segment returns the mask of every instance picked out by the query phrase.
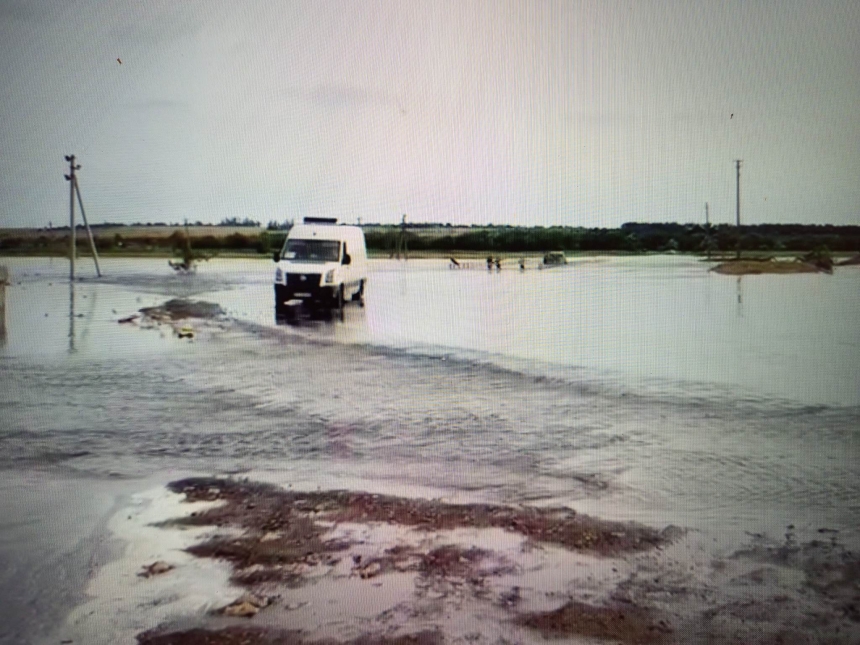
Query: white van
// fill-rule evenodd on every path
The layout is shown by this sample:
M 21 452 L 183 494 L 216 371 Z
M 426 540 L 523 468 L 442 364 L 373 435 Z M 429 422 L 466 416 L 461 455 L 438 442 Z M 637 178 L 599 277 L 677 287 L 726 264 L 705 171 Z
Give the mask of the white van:
M 283 317 L 287 315 L 290 301 L 301 301 L 308 304 L 329 308 L 342 306 L 348 299 L 363 304 L 367 279 L 367 255 L 363 231 L 357 226 L 338 225 L 336 219 L 320 218 L 305 218 L 304 223 L 295 225 L 291 229 L 280 252 L 273 254 L 277 266 L 274 283 L 276 316 Z

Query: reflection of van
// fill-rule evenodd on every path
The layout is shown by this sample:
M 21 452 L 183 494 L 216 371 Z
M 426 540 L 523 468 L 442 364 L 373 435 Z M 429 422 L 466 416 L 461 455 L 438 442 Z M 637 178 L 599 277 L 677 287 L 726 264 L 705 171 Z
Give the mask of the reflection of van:
M 292 227 L 280 252 L 275 252 L 274 259 L 277 264 L 275 275 L 275 311 L 278 316 L 287 315 L 287 301 L 298 300 L 323 307 L 342 307 L 347 299 L 362 303 L 367 279 L 367 257 L 363 231 L 357 226 L 336 225 L 336 219 L 305 218 L 304 223 Z

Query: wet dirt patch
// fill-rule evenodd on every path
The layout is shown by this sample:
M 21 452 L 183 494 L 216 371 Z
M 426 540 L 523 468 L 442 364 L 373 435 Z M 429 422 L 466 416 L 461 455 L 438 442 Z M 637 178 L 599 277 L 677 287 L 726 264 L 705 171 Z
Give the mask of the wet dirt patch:
M 185 502 L 216 502 L 210 508 L 159 524 L 165 528 L 186 526 L 215 527 L 216 533 L 186 550 L 195 556 L 225 560 L 233 566 L 232 582 L 269 601 L 241 620 L 252 620 L 266 632 L 193 632 L 193 638 L 230 639 L 241 633 L 248 643 L 304 642 L 292 634 L 277 641 L 276 630 L 300 628 L 307 639 L 318 633 L 330 636 L 334 625 L 341 642 L 396 642 L 369 635 L 363 640 L 354 640 L 360 625 L 382 625 L 384 629 L 372 633 L 415 632 L 444 619 L 445 637 L 464 638 L 474 631 L 475 620 L 500 636 L 514 628 L 529 642 L 543 637 L 546 618 L 535 612 L 530 617 L 519 612 L 547 610 L 568 599 L 569 579 L 598 571 L 611 556 L 641 552 L 672 541 L 676 535 L 637 525 L 601 521 L 565 508 L 540 509 L 484 504 L 458 504 L 347 491 L 298 492 L 253 482 L 211 478 L 192 478 L 169 483 L 170 491 L 184 495 Z M 615 620 L 610 614 L 577 617 L 583 634 L 597 633 L 596 622 Z M 155 640 L 150 636 L 141 643 L 229 643 L 234 640 Z M 398 642 L 436 642 L 440 634 L 428 636 Z M 603 593 L 590 581 L 592 593 Z M 607 625 L 603 632 L 614 633 Z
M 152 321 L 173 322 L 190 318 L 209 319 L 217 318 L 225 313 L 221 307 L 217 304 L 204 301 L 198 301 L 180 298 L 175 298 L 155 307 L 146 307 L 139 310 L 141 314 Z
M 662 532 L 640 525 L 606 521 L 579 514 L 569 508 L 517 508 L 487 504 L 451 504 L 430 500 L 405 498 L 349 491 L 299 492 L 282 490 L 273 486 L 219 479 L 196 478 L 177 481 L 169 485 L 172 491 L 185 494 L 188 501 L 206 501 L 223 500 L 227 504 L 181 521 L 200 525 L 235 526 L 268 533 L 286 531 L 286 535 L 277 538 L 286 549 L 281 562 L 294 561 L 313 552 L 334 550 L 332 545 L 317 543 L 324 530 L 318 521 L 359 523 L 378 522 L 410 527 L 429 532 L 461 528 L 487 529 L 496 528 L 519 534 L 536 542 L 558 545 L 567 549 L 607 556 L 649 549 L 669 542 L 675 533 L 671 531 Z M 255 564 L 273 557 L 274 545 L 261 547 L 256 554 L 232 553 L 222 556 L 240 563 Z M 303 545 L 307 545 L 307 553 L 301 555 Z
M 570 601 L 557 609 L 550 611 L 525 614 L 515 620 L 519 624 L 537 630 L 545 637 L 556 638 L 579 636 L 609 640 L 613 642 L 635 644 L 655 644 L 671 642 L 672 627 L 664 620 L 657 619 L 644 609 L 631 606 L 618 607 L 604 606 L 597 606 L 575 601 Z
M 746 275 L 777 274 L 797 274 L 827 272 L 822 269 L 810 263 L 795 261 L 742 260 L 734 260 L 714 266 L 711 271 L 718 274 L 739 276 Z
M 474 547 L 468 549 L 464 549 L 455 545 L 443 545 L 432 550 L 421 558 L 419 567 L 421 572 L 426 575 L 437 575 L 445 577 L 466 577 L 474 571 L 477 565 L 489 555 L 488 551 Z
M 220 630 L 194 629 L 170 632 L 149 631 L 137 636 L 138 645 L 440 645 L 444 642 L 440 633 L 433 631 L 425 631 L 397 636 L 363 636 L 350 641 L 321 640 L 309 641 L 298 631 L 275 631 L 256 628 L 228 627 Z

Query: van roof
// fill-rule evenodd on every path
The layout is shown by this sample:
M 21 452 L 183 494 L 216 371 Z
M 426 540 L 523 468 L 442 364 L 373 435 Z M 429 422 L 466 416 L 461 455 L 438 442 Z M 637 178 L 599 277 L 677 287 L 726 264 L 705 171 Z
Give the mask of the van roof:
M 310 239 L 333 240 L 352 240 L 356 239 L 360 236 L 363 240 L 363 232 L 359 227 L 355 226 L 324 224 L 296 224 L 290 230 L 288 234 L 288 239 Z

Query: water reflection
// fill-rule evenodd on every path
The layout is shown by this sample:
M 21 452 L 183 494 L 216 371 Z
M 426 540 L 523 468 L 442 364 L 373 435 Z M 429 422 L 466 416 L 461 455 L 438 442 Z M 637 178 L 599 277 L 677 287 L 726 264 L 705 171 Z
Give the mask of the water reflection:
M 736 289 L 737 303 L 736 312 L 738 317 L 741 318 L 743 317 L 743 298 L 742 281 L 742 277 L 738 275 L 736 282 Z
M 6 280 L 5 267 L 0 267 L 0 348 L 6 345 L 7 338 L 6 317 Z
M 69 317 L 68 340 L 68 350 L 70 354 L 76 352 L 75 339 L 76 341 L 75 322 L 75 285 L 74 281 L 69 281 Z
M 366 319 L 364 306 L 348 302 L 344 307 L 329 309 L 298 305 L 288 308 L 285 315 L 275 317 L 275 324 L 281 326 L 287 326 L 295 328 L 312 329 L 316 333 L 341 340 L 357 339 L 366 337 Z

